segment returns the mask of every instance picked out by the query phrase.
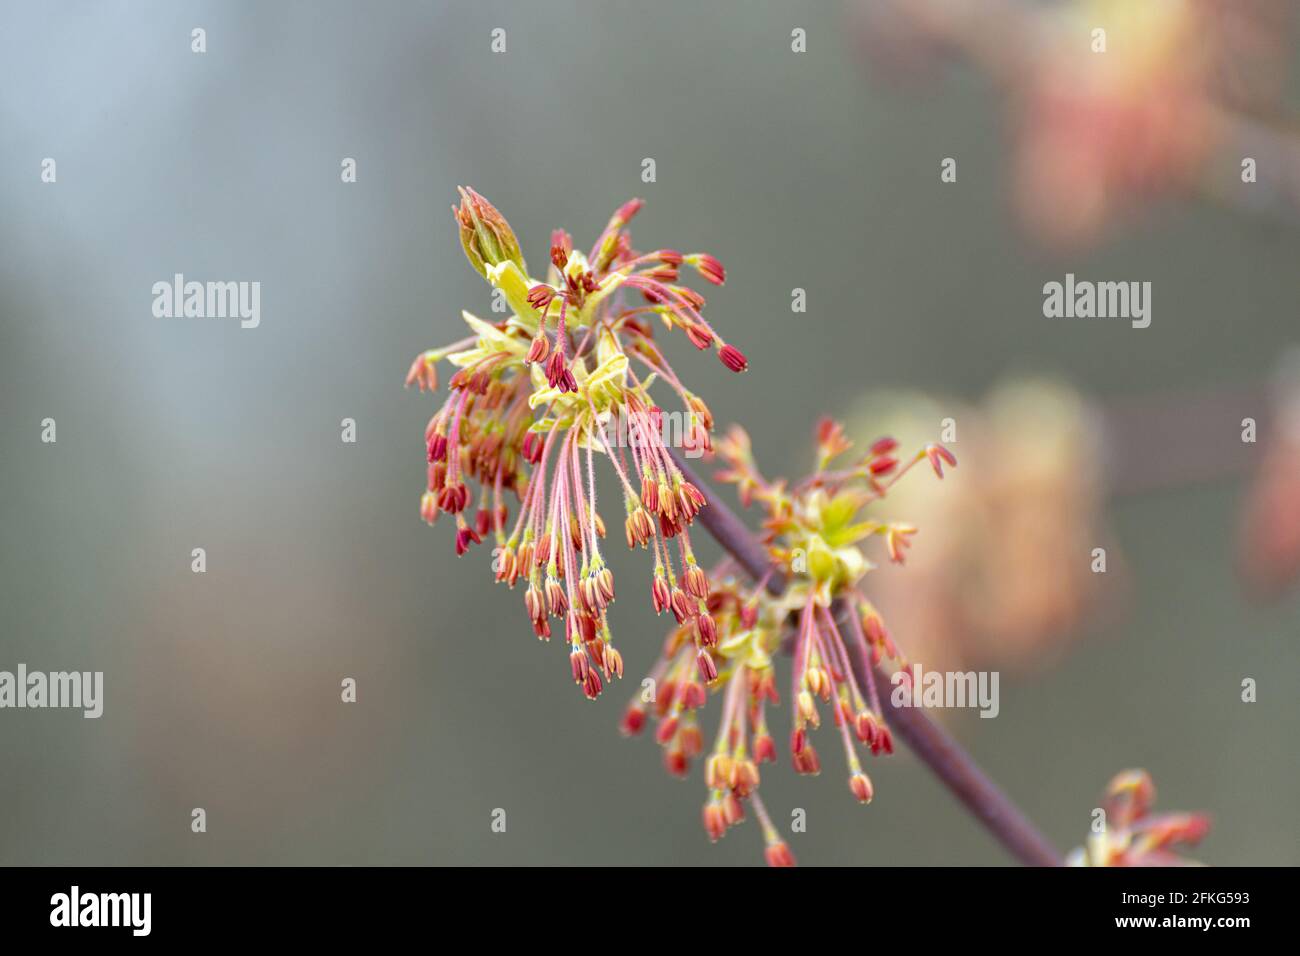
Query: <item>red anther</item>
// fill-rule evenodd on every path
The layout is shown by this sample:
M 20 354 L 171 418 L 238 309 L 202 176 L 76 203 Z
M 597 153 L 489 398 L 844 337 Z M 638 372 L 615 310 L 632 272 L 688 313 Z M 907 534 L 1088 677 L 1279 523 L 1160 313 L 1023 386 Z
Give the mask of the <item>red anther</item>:
M 670 591 L 669 605 L 678 623 L 682 623 L 692 615 L 694 611 L 685 593 L 678 586 L 673 586 Z
M 870 745 L 875 741 L 878 731 L 878 723 L 873 714 L 865 709 L 858 713 L 854 722 L 855 734 L 859 740 L 865 744 Z
M 883 623 L 880 618 L 873 614 L 865 618 L 863 625 L 865 635 L 871 643 L 879 643 L 884 641 L 886 634 Z
M 418 388 L 421 392 L 427 390 L 436 391 L 438 386 L 438 376 L 435 362 L 429 360 L 429 356 L 422 352 L 413 362 L 408 371 L 404 384 L 409 387 L 413 383 L 417 384 Z
M 704 827 L 711 841 L 715 842 L 726 834 L 727 825 L 721 801 L 711 801 L 703 807 L 703 821 Z
M 597 670 L 593 668 L 588 668 L 583 688 L 585 696 L 589 699 L 595 701 L 602 691 L 603 685 L 601 679 Z
M 796 863 L 793 854 L 785 843 L 779 841 L 766 846 L 765 855 L 766 862 L 769 867 L 794 867 Z
M 888 728 L 882 724 L 878 726 L 876 738 L 871 747 L 873 755 L 883 753 L 887 755 L 892 755 L 894 751 L 892 739 L 892 734 Z
M 726 792 L 722 798 L 722 802 L 724 817 L 730 827 L 743 822 L 745 816 L 742 802 L 733 792 Z
M 512 588 L 517 577 L 516 557 L 514 549 L 507 545 L 499 550 L 496 577 L 496 582 L 508 582 Z
M 455 546 L 456 554 L 460 556 L 467 552 L 472 543 L 481 543 L 481 538 L 475 531 L 475 530 L 467 525 L 460 525 L 457 530 L 457 534 Z
M 743 798 L 747 797 L 757 789 L 760 781 L 758 767 L 754 761 L 746 759 L 738 759 L 733 762 L 729 783 L 732 790 L 737 796 Z
M 805 728 L 800 727 L 794 729 L 791 735 L 791 742 L 790 744 L 792 756 L 798 757 L 803 752 L 807 745 L 807 732 Z
M 836 725 L 839 726 L 843 723 L 853 726 L 857 717 L 850 702 L 846 697 L 840 697 L 835 720 Z M 844 681 L 843 677 L 837 670 L 835 674 L 837 681 Z
M 1207 814 L 1194 813 L 1190 814 L 1167 814 L 1148 818 L 1149 831 L 1159 844 L 1168 844 L 1177 842 L 1191 844 L 1199 843 L 1208 833 L 1211 828 L 1211 820 Z
M 717 680 L 718 676 L 718 671 L 711 655 L 707 650 L 701 648 L 697 655 L 697 666 L 701 676 L 706 684 L 710 684 Z
M 624 672 L 624 663 L 620 652 L 611 645 L 605 645 L 604 656 L 604 662 L 607 676 L 614 677 L 622 679 Z
M 942 445 L 933 443 L 926 446 L 925 453 L 929 460 L 935 473 L 941 480 L 944 476 L 943 463 L 947 463 L 950 467 L 956 467 L 956 457 Z
M 894 563 L 901 564 L 905 563 L 906 551 L 912 544 L 910 536 L 916 532 L 916 527 L 895 524 L 890 526 L 886 533 L 886 545 L 891 559 Z
M 724 285 L 726 276 L 724 267 L 716 258 L 708 254 L 702 253 L 685 257 L 685 261 L 694 266 L 706 280 L 716 285 Z
M 530 288 L 526 296 L 528 303 L 535 309 L 543 312 L 558 293 L 553 287 L 545 283 L 540 283 Z
M 570 654 L 571 669 L 575 683 L 581 684 L 585 681 L 589 668 L 589 663 L 586 653 L 580 649 L 574 649 Z
M 746 603 L 740 607 L 739 612 L 740 623 L 743 629 L 750 629 L 754 627 L 757 622 L 758 616 L 758 609 L 756 605 L 751 603 Z
M 869 449 L 872 456 L 882 456 L 892 452 L 898 447 L 898 443 L 893 437 L 882 437 L 872 444 Z
M 873 459 L 869 465 L 870 474 L 874 477 L 878 477 L 886 474 L 894 470 L 898 464 L 898 459 L 892 456 L 886 456 Z
M 807 775 L 817 775 L 821 772 L 820 759 L 815 749 L 809 742 L 799 754 L 794 757 L 794 768 L 797 773 Z
M 694 290 L 684 286 L 673 286 L 672 290 L 692 308 L 697 311 L 703 308 L 706 303 L 705 298 Z
M 686 590 L 692 595 L 702 600 L 707 599 L 709 595 L 709 586 L 706 574 L 698 565 L 690 565 L 683 576 Z
M 547 357 L 550 351 L 550 343 L 548 338 L 544 333 L 540 333 L 531 340 L 530 347 L 525 358 L 526 363 L 532 363 L 544 361 Z
M 545 591 L 547 606 L 551 615 L 558 617 L 566 613 L 569 605 L 565 591 L 556 578 L 549 576 L 545 582 Z
M 611 571 L 607 568 L 601 568 L 596 575 L 596 581 L 597 591 L 606 605 L 615 599 L 614 579 Z
M 703 706 L 707 699 L 705 687 L 701 684 L 693 680 L 686 680 L 680 687 L 681 702 L 684 709 L 693 710 Z
M 656 615 L 670 606 L 671 594 L 668 584 L 662 575 L 656 574 L 652 581 L 652 600 Z
M 690 765 L 689 759 L 683 751 L 679 750 L 671 750 L 665 752 L 664 759 L 665 766 L 668 772 L 678 777 L 684 777 L 689 773 Z
M 719 352 L 719 358 L 726 367 L 732 371 L 737 373 L 745 371 L 748 367 L 746 356 L 733 346 L 729 345 L 723 345 Z
M 592 614 L 600 613 L 601 608 L 599 596 L 596 592 L 593 579 L 587 576 L 579 584 L 578 594 L 583 609 Z
M 620 730 L 623 735 L 628 736 L 639 735 L 644 728 L 646 717 L 646 710 L 638 703 L 634 703 L 627 706 L 620 724 Z
M 657 726 L 655 736 L 657 742 L 662 745 L 668 744 L 676 735 L 679 724 L 678 718 L 674 716 L 661 721 Z
M 568 371 L 567 363 L 563 352 L 557 350 L 551 355 L 546 367 L 548 383 L 551 388 L 558 388 L 562 391 L 568 391 L 564 384 L 564 378 Z
M 725 752 L 716 752 L 707 759 L 705 766 L 705 785 L 712 789 L 721 789 L 730 786 L 729 782 L 732 765 L 732 757 Z
M 464 505 L 468 498 L 468 490 L 464 484 L 459 482 L 455 484 L 447 484 L 440 490 L 438 498 L 439 509 L 455 515 L 464 509 Z
M 653 513 L 658 511 L 658 485 L 654 477 L 647 471 L 642 475 L 641 496 L 646 508 Z
M 539 434 L 531 431 L 525 434 L 521 446 L 521 452 L 526 462 L 535 465 L 540 461 L 544 447 L 544 442 Z
M 693 345 L 699 350 L 703 350 L 710 347 L 714 340 L 714 335 L 707 327 L 694 323 L 684 324 L 685 332 Z
M 715 621 L 711 615 L 706 612 L 697 614 L 696 625 L 700 643 L 705 647 L 711 647 L 716 646 L 718 637 Z
M 614 219 L 615 227 L 619 228 L 626 224 L 640 211 L 644 204 L 644 200 L 637 198 L 633 198 L 622 204 L 614 214 Z
M 633 548 L 638 544 L 643 548 L 647 547 L 649 541 L 653 535 L 653 525 L 649 516 L 643 507 L 638 506 L 627 518 L 626 529 L 629 547 Z
M 699 755 L 703 749 L 703 736 L 699 727 L 693 724 L 689 724 L 681 728 L 678 739 L 684 754 L 689 758 L 693 758 Z M 703 685 L 696 685 L 699 689 L 700 695 L 704 694 Z
M 849 786 L 854 796 L 860 803 L 867 804 L 871 802 L 874 794 L 874 790 L 870 780 L 865 773 L 857 772 L 852 775 L 849 780 Z
M 629 333 L 644 338 L 653 338 L 653 330 L 651 326 L 641 321 L 635 317 L 627 317 L 622 320 L 622 328 Z
M 530 620 L 539 621 L 546 619 L 546 606 L 541 592 L 535 584 L 529 584 L 524 596 L 524 601 Z
M 758 763 L 767 762 L 777 762 L 777 752 L 774 740 L 769 734 L 763 733 L 755 736 L 753 742 L 753 750 L 755 759 Z
M 439 434 L 435 434 L 428 444 L 428 462 L 445 461 L 446 457 L 448 443 L 446 437 Z
M 760 674 L 752 674 L 752 688 L 751 692 L 756 701 L 765 699 L 775 705 L 779 705 L 779 697 L 776 691 L 774 673 L 770 669 Z
M 678 682 L 668 677 L 659 686 L 657 695 L 653 703 L 656 717 L 661 718 L 670 711 L 678 695 Z
M 667 484 L 661 480 L 658 492 L 658 499 L 659 509 L 661 516 L 667 517 L 670 521 L 676 518 L 678 506 L 678 500 Z

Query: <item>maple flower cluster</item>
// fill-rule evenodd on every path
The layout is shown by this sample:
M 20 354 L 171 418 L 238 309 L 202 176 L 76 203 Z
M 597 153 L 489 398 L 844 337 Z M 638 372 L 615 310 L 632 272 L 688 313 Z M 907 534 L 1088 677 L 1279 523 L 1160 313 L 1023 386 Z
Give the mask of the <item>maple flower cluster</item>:
M 448 396 L 426 426 L 427 487 L 420 500 L 421 517 L 431 525 L 445 512 L 455 522 L 458 555 L 491 536 L 496 546 L 493 566 L 498 582 L 524 584 L 524 603 L 536 637 L 549 641 L 553 619 L 563 623 L 574 679 L 593 700 L 612 677 L 622 676 L 622 657 L 614 647 L 605 611 L 615 597 L 614 578 L 600 551 L 607 527 L 597 508 L 594 458 L 607 457 L 622 484 L 626 544 L 652 553 L 651 600 L 657 613 L 667 609 L 705 645 L 716 643 L 716 626 L 708 610 L 709 582 L 694 556 L 688 528 L 706 500 L 670 458 L 659 427 L 661 411 L 648 390 L 658 380 L 678 395 L 691 422 L 685 442 L 702 450 L 711 447 L 712 416 L 704 402 L 684 386 L 652 338 L 656 319 L 683 332 L 699 350 L 712 349 L 731 372 L 745 371 L 748 360 L 701 316 L 705 297 L 680 282 L 679 273 L 689 267 L 714 286 L 725 283 L 725 269 L 713 256 L 663 248 L 644 253 L 634 250 L 626 227 L 643 205 L 637 198 L 619 207 L 587 254 L 576 249 L 567 231 L 553 231 L 546 281 L 531 278 L 514 233 L 499 212 L 473 189 L 460 189 L 461 203 L 453 209 L 463 249 L 472 266 L 499 292 L 514 314 L 494 324 L 463 312 L 472 335 L 447 347 L 420 353 L 409 369 L 406 384 L 436 391 L 441 361 L 454 366 Z M 638 439 L 629 444 L 609 435 L 614 422 Z M 512 496 L 519 506 L 513 518 L 507 500 Z
M 1073 851 L 1066 860 L 1071 866 L 1115 867 L 1199 865 L 1178 855 L 1177 848 L 1197 844 L 1210 830 L 1210 818 L 1204 813 L 1151 813 L 1156 793 L 1153 781 L 1145 770 L 1126 770 L 1116 775 L 1108 785 L 1103 806 L 1104 816 L 1099 820 L 1086 845 Z
M 758 793 L 761 763 L 777 761 L 777 749 L 768 720 L 768 708 L 780 703 L 774 661 L 782 651 L 792 656 L 789 755 L 798 774 L 818 774 L 822 763 L 810 733 L 821 724 L 821 708 L 826 706 L 844 748 L 850 792 L 862 803 L 870 802 L 875 790 L 859 759 L 859 747 L 876 755 L 893 753 L 893 743 L 874 678 L 860 682 L 860 675 L 886 664 L 905 673 L 909 665 L 879 614 L 859 586 L 872 565 L 861 548 L 869 538 L 882 538 L 891 561 L 902 564 L 916 528 L 908 524 L 876 520 L 861 514 L 917 463 L 927 460 L 938 477 L 957 461 L 944 446 L 932 443 L 903 461 L 893 438 L 880 438 L 859 458 L 838 468 L 832 465 L 852 447 L 839 424 L 824 419 L 817 427 L 817 466 L 813 474 L 796 485 L 766 480 L 757 468 L 747 432 L 734 426 L 714 450 L 726 467 L 716 477 L 735 485 L 744 506 L 760 504 L 765 513 L 765 541 L 774 571 L 761 581 L 748 583 L 728 559 L 711 572 L 712 589 L 703 603 L 711 627 L 707 636 L 680 617 L 650 675 L 652 699 L 644 692 L 632 700 L 621 721 L 624 734 L 639 733 L 650 716 L 669 772 L 682 777 L 705 748 L 698 717 L 712 690 L 722 698 L 720 721 L 704 770 L 709 795 L 703 811 L 704 828 L 715 842 L 744 818 L 747 800 L 761 823 L 769 865 L 793 865 L 793 855 L 774 827 Z M 778 597 L 769 586 L 777 572 L 787 581 Z M 855 676 L 851 654 L 869 664 Z

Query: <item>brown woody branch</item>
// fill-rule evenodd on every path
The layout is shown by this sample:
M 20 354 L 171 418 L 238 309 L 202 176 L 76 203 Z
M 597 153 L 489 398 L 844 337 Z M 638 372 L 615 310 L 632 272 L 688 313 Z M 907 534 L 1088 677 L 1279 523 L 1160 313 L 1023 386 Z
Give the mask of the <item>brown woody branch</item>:
M 866 643 L 861 639 L 861 624 L 856 613 L 844 615 L 854 635 L 849 652 L 855 679 L 865 688 L 868 680 L 875 680 L 880 689 L 886 721 L 953 794 L 1019 862 L 1034 866 L 1060 866 L 1063 858 L 1014 803 L 993 783 L 949 734 L 917 708 L 894 708 L 891 699 L 892 686 L 888 676 L 870 665 L 863 652 Z M 673 456 L 685 477 L 701 490 L 707 501 L 697 519 L 753 580 L 761 580 L 767 574 L 767 588 L 774 596 L 783 593 L 786 581 L 773 567 L 767 550 L 727 504 L 674 451 Z

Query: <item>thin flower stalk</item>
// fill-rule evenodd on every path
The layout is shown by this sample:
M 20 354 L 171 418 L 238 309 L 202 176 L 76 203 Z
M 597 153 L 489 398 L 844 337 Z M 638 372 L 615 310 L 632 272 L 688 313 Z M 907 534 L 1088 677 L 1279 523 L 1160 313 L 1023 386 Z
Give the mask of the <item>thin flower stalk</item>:
M 744 805 L 758 791 L 761 764 L 778 760 L 778 749 L 769 722 L 769 709 L 780 705 L 774 659 L 782 649 L 790 650 L 790 725 L 786 749 L 796 773 L 817 775 L 823 760 L 813 741 L 826 716 L 843 753 L 848 789 L 864 805 L 873 799 L 874 787 L 860 756 L 892 754 L 894 745 L 875 681 L 854 668 L 855 652 L 876 667 L 886 663 L 906 676 L 908 662 L 879 614 L 858 586 L 872 566 L 862 547 L 870 538 L 880 538 L 891 560 L 902 564 L 916 528 L 903 523 L 878 520 L 863 513 L 919 462 L 928 462 L 940 479 L 957 461 L 942 445 L 928 445 L 903 462 L 892 439 L 880 439 L 853 461 L 832 467 L 852 447 L 839 426 L 827 419 L 817 429 L 817 465 L 812 475 L 795 485 L 766 479 L 756 465 L 747 433 L 735 426 L 715 447 L 723 466 L 717 478 L 736 485 L 742 504 L 762 506 L 765 516 L 761 553 L 749 564 L 789 570 L 776 588 L 771 569 L 751 584 L 730 559 L 711 572 L 712 589 L 692 627 L 680 617 L 653 672 L 654 700 L 634 699 L 624 717 L 623 728 L 632 733 L 652 718 L 668 771 L 683 776 L 704 749 L 699 717 L 711 690 L 722 697 L 720 721 L 704 768 L 708 797 L 702 814 L 706 834 L 715 841 L 745 818 Z M 846 634 L 836 619 L 847 616 L 854 624 Z M 709 524 L 721 516 L 710 511 Z

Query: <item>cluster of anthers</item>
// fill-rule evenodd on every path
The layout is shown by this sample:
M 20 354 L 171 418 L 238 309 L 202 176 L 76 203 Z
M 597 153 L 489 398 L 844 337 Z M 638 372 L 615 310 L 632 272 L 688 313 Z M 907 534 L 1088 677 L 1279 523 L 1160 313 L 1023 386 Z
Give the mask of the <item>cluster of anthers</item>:
M 818 774 L 822 763 L 809 733 L 821 723 L 819 704 L 827 706 L 844 747 L 850 792 L 863 804 L 871 801 L 874 788 L 858 757 L 859 744 L 874 755 L 893 753 L 875 680 L 853 670 L 851 653 L 869 665 L 907 672 L 908 664 L 879 614 L 860 589 L 861 579 L 873 567 L 861 548 L 869 538 L 882 537 L 891 560 L 903 563 L 915 526 L 872 519 L 861 514 L 919 462 L 928 461 L 939 478 L 957 461 L 945 447 L 932 443 L 904 461 L 897 456 L 897 441 L 883 437 L 849 465 L 832 466 L 851 446 L 839 425 L 826 419 L 817 427 L 817 470 L 795 486 L 765 479 L 757 469 L 747 433 L 735 426 L 715 450 L 726 466 L 717 478 L 735 485 L 746 508 L 757 502 L 766 513 L 764 530 L 773 570 L 766 579 L 748 584 L 729 559 L 712 571 L 713 589 L 703 603 L 712 626 L 709 635 L 679 619 L 644 689 L 625 711 L 622 727 L 627 734 L 639 733 L 650 714 L 670 772 L 684 776 L 705 747 L 697 715 L 713 689 L 722 693 L 722 714 L 704 775 L 709 794 L 703 813 L 704 828 L 715 842 L 744 818 L 747 800 L 761 823 L 769 865 L 792 865 L 794 860 L 758 796 L 761 763 L 777 760 L 777 749 L 769 728 L 767 708 L 779 702 L 773 660 L 781 651 L 792 655 L 790 755 L 797 773 Z M 778 572 L 786 585 L 776 597 L 769 586 Z
M 705 499 L 673 463 L 660 433 L 661 412 L 648 391 L 657 379 L 677 394 L 689 419 L 685 441 L 697 448 L 710 448 L 712 416 L 702 400 L 683 385 L 653 340 L 654 319 L 682 330 L 699 350 L 714 348 L 724 366 L 737 373 L 748 367 L 744 354 L 721 339 L 701 314 L 705 298 L 679 281 L 679 270 L 689 266 L 715 286 L 725 282 L 724 268 L 713 256 L 660 249 L 646 253 L 634 251 L 626 228 L 643 204 L 636 198 L 619 207 L 587 255 L 576 249 L 565 230 L 553 231 L 546 282 L 530 278 L 516 236 L 500 213 L 473 189 L 461 189 L 461 205 L 453 209 L 466 257 L 512 309 L 510 317 L 495 323 L 462 313 L 473 334 L 447 347 L 420 353 L 410 368 L 406 383 L 436 391 L 438 362 L 455 365 L 448 397 L 426 426 L 428 479 L 419 510 L 430 525 L 444 512 L 455 519 L 458 555 L 492 535 L 496 579 L 513 587 L 522 578 L 526 610 L 538 639 L 551 638 L 551 617 L 563 621 L 574 678 L 591 700 L 624 668 L 607 624 L 606 609 L 615 596 L 614 579 L 600 552 L 607 529 L 597 509 L 593 456 L 607 457 L 623 486 L 626 544 L 653 552 L 651 595 L 656 612 L 668 609 L 706 645 L 716 644 L 716 629 L 707 607 L 710 585 L 694 554 L 688 530 Z M 512 522 L 506 500 L 511 493 L 521 505 Z M 638 440 L 619 442 L 615 426 Z
M 1073 866 L 1116 867 L 1200 865 L 1179 855 L 1179 848 L 1198 844 L 1210 830 L 1210 818 L 1204 813 L 1151 813 L 1156 794 L 1154 782 L 1145 770 L 1126 770 L 1116 775 L 1108 785 L 1105 802 L 1094 817 L 1093 830 L 1086 845 L 1073 851 L 1066 861 Z

